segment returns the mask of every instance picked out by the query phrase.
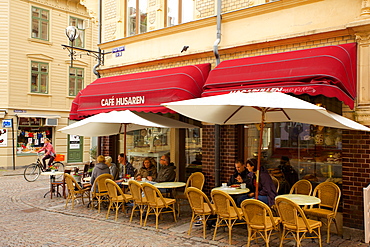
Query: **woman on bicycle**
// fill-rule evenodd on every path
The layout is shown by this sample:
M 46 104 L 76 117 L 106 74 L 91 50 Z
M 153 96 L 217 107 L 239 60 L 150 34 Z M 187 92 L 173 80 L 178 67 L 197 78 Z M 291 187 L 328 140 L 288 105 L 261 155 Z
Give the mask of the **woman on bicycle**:
M 46 159 L 49 159 L 48 166 L 51 166 L 55 158 L 56 153 L 51 143 L 50 144 L 50 139 L 46 138 L 44 138 L 44 146 L 37 152 L 39 153 L 45 150 L 45 154 L 43 158 L 42 159 L 44 170 L 46 169 Z

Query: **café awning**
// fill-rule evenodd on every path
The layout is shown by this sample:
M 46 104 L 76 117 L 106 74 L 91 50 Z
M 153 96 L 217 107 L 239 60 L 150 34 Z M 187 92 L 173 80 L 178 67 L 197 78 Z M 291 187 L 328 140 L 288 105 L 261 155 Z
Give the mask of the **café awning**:
M 203 89 L 202 97 L 235 92 L 261 92 L 265 91 L 289 93 L 298 95 L 302 94 L 317 95 L 323 95 L 329 97 L 335 97 L 353 109 L 356 95 L 356 43 L 350 43 L 341 45 L 329 46 L 295 51 L 266 55 L 223 61 L 214 69 L 210 73 Z
M 196 98 L 201 96 L 203 86 L 210 70 L 210 63 L 204 64 L 186 66 L 146 72 L 109 77 L 100 78 L 88 85 L 85 89 L 81 90 L 72 103 L 69 119 L 78 120 L 98 113 L 109 112 L 115 110 L 128 110 L 140 112 L 167 113 L 173 113 L 173 111 L 161 105 L 161 103 L 165 102 L 182 100 Z

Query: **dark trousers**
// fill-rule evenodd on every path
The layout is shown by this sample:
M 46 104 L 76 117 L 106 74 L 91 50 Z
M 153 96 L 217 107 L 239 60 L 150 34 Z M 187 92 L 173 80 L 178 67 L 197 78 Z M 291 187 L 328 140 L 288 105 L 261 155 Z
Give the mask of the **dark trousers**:
M 46 168 L 46 161 L 44 160 L 49 159 L 48 166 L 51 166 L 52 162 L 54 161 L 55 157 L 50 155 L 45 155 L 42 160 L 43 166 L 45 170 Z

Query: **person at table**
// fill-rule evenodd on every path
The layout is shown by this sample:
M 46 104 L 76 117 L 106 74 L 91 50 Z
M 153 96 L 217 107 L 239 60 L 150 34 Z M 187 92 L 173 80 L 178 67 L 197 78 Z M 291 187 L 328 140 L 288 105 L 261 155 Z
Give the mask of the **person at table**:
M 152 176 L 147 176 L 148 180 L 158 182 L 171 182 L 175 181 L 176 177 L 176 173 L 175 170 L 176 168 L 172 162 L 170 162 L 170 158 L 169 155 L 163 155 L 160 160 L 160 164 L 161 166 L 156 179 L 154 180 Z
M 278 195 L 274 184 L 270 175 L 265 168 L 261 165 L 259 177 L 258 196 L 258 200 L 263 202 L 269 206 L 275 205 L 275 197 Z M 237 203 L 239 206 L 243 200 L 253 198 L 255 197 L 256 171 L 257 173 L 257 159 L 251 159 L 246 162 L 246 167 L 249 172 L 248 176 L 251 178 L 248 186 L 246 187 L 253 188 L 251 192 L 238 198 Z
M 136 175 L 136 180 L 140 180 L 139 181 L 143 178 L 145 178 L 149 180 L 150 181 L 155 180 L 157 177 L 157 169 L 155 165 L 152 162 L 150 158 L 145 158 L 141 167 Z
M 91 185 L 93 185 L 95 180 L 99 175 L 104 174 L 110 174 L 110 170 L 108 166 L 105 162 L 106 162 L 105 158 L 103 155 L 99 155 L 97 158 L 97 162 L 98 162 L 94 167 L 91 175 L 91 179 L 90 181 Z
M 112 158 L 109 156 L 105 156 L 105 162 L 109 168 L 110 172 L 110 174 L 113 176 L 113 180 L 117 180 L 119 177 L 119 171 L 115 163 L 112 163 Z
M 46 169 L 46 160 L 49 159 L 48 164 L 49 168 L 50 167 L 55 158 L 56 154 L 56 153 L 51 142 L 49 138 L 44 138 L 44 146 L 36 153 L 39 153 L 45 150 L 45 154 L 43 158 L 42 159 L 43 167 L 45 171 Z
M 118 155 L 118 162 L 121 167 L 119 178 L 119 179 L 114 182 L 118 183 L 120 186 L 120 183 L 124 182 L 125 179 L 132 177 L 134 177 L 135 173 L 135 169 L 127 160 L 126 154 L 122 153 Z
M 249 179 L 251 179 L 248 176 L 249 172 L 246 168 L 246 166 L 243 161 L 237 160 L 235 163 L 235 170 L 234 174 L 232 174 L 227 184 L 229 186 L 235 184 L 239 184 L 244 183 L 248 184 Z
M 288 183 L 289 189 L 287 193 L 289 193 L 291 186 L 297 182 L 299 180 L 297 171 L 291 166 L 290 162 L 289 157 L 285 156 L 282 156 L 280 161 L 280 165 L 278 167 L 282 172 L 283 173 L 285 178 Z

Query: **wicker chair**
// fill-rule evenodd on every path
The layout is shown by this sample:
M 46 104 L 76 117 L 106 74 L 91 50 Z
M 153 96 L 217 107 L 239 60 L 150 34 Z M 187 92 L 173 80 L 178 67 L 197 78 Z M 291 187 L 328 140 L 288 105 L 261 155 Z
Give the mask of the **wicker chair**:
M 269 247 L 270 236 L 274 230 L 279 231 L 280 217 L 274 217 L 270 208 L 264 203 L 258 200 L 254 199 L 250 199 L 242 201 L 241 208 L 248 226 L 248 240 L 247 247 L 249 247 L 251 240 L 257 240 L 261 237 L 265 242 L 267 247 Z
M 90 203 L 90 188 L 82 189 L 73 177 L 69 174 L 65 173 L 64 175 L 65 177 L 65 181 L 67 185 L 68 195 L 66 199 L 65 209 L 66 208 L 67 208 L 68 203 L 71 199 L 72 201 L 72 210 L 74 207 L 74 203 L 77 198 L 81 198 L 84 205 L 84 198 L 88 198 Z
M 291 233 L 296 242 L 296 246 L 299 247 L 301 246 L 301 242 L 303 239 L 314 238 L 318 238 L 319 244 L 320 247 L 322 246 L 320 229 L 323 224 L 319 221 L 307 219 L 305 214 L 301 207 L 289 199 L 283 198 L 276 198 L 276 203 L 279 214 L 281 218 L 283 229 L 280 241 L 280 247 L 282 246 L 285 239 L 293 239 L 286 236 Z M 310 236 L 307 236 L 307 233 L 310 233 Z
M 184 193 L 178 194 L 176 194 L 177 207 L 178 215 L 179 217 L 180 213 L 180 207 L 182 203 L 180 202 L 183 202 L 187 200 L 188 199 L 185 193 L 186 189 L 189 187 L 194 187 L 199 189 L 202 190 L 205 180 L 203 173 L 199 172 L 194 172 L 196 173 L 192 173 L 187 180 Z
M 141 184 L 134 180 L 129 180 L 128 184 L 133 198 L 133 203 L 134 203 L 131 214 L 130 221 L 131 223 L 132 221 L 133 215 L 135 211 L 139 211 L 140 215 L 140 225 L 142 225 L 142 216 L 147 203 L 146 197 L 143 197 L 142 195 L 143 189 L 141 185 Z
M 276 188 L 276 192 L 279 193 L 280 183 L 278 179 L 276 177 L 272 176 L 271 177 L 273 182 Z
M 312 185 L 310 181 L 303 179 L 298 181 L 291 187 L 290 194 L 297 194 L 310 195 L 312 191 Z
M 103 202 L 107 202 L 109 201 L 108 196 L 108 191 L 106 187 L 105 180 L 108 179 L 112 179 L 113 181 L 113 176 L 110 174 L 100 174 L 95 180 L 91 191 L 92 193 L 92 204 L 93 206 L 90 208 L 95 208 L 93 207 L 94 205 L 94 201 L 97 200 L 98 206 L 98 213 L 100 213 L 101 203 Z
M 176 203 L 176 199 L 165 198 L 163 197 L 161 192 L 156 187 L 151 184 L 147 183 L 143 183 L 142 185 L 143 189 L 147 202 L 148 210 L 147 208 L 147 213 L 145 218 L 144 225 L 145 227 L 147 220 L 148 216 L 154 214 L 156 217 L 156 229 L 158 229 L 158 216 L 164 213 L 173 213 L 174 221 L 177 222 L 176 215 L 175 205 Z M 163 210 L 163 209 L 169 209 L 164 211 Z
M 110 212 L 111 207 L 114 207 L 115 213 L 116 211 L 115 217 L 115 221 L 117 221 L 119 208 L 120 210 L 121 206 L 124 213 L 125 211 L 125 203 L 126 203 L 132 200 L 134 198 L 130 195 L 126 194 L 123 193 L 121 189 L 113 180 L 109 179 L 105 179 L 105 182 L 108 193 L 109 199 L 109 204 L 106 219 L 108 219 Z
M 316 217 L 319 219 L 326 219 L 327 233 L 327 243 L 331 242 L 330 241 L 330 226 L 333 221 L 336 228 L 337 234 L 339 233 L 337 224 L 336 219 L 337 211 L 341 195 L 340 189 L 335 183 L 331 182 L 323 182 L 317 186 L 314 190 L 313 195 L 319 198 L 321 202 L 318 207 L 312 206 L 304 210 L 307 216 L 312 217 Z
M 227 226 L 229 233 L 229 243 L 231 246 L 232 240 L 232 229 L 234 225 L 242 224 L 246 224 L 241 208 L 238 208 L 235 203 L 233 198 L 228 194 L 220 190 L 212 190 L 211 195 L 213 201 L 215 205 L 217 217 L 216 226 L 214 232 L 213 239 L 214 241 L 216 236 L 218 227 L 223 226 Z M 243 222 L 237 222 L 237 220 L 241 220 Z
M 188 233 L 189 236 L 191 233 L 192 227 L 194 222 L 199 218 L 200 218 L 203 224 L 203 237 L 205 240 L 206 236 L 206 223 L 209 218 L 211 215 L 215 215 L 215 205 L 211 203 L 205 193 L 200 190 L 200 189 L 193 187 L 189 187 L 185 190 L 185 194 L 187 195 L 192 211 L 192 216 Z

